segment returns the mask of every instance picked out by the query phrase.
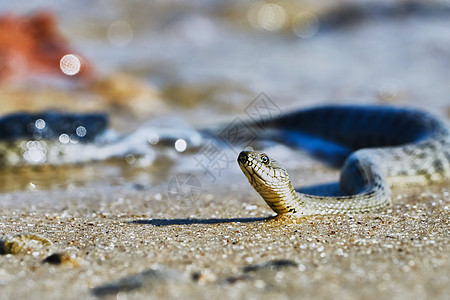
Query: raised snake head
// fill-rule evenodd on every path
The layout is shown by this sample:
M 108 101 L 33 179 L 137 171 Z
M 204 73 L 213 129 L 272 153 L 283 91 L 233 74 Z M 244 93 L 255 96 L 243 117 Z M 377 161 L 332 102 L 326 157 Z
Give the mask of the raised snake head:
M 247 151 L 243 150 L 239 155 L 237 160 L 240 167 L 252 186 L 260 193 L 263 192 L 275 192 L 278 190 L 283 189 L 290 184 L 289 176 L 286 170 L 280 166 L 278 162 L 270 158 L 264 153 L 256 151 Z

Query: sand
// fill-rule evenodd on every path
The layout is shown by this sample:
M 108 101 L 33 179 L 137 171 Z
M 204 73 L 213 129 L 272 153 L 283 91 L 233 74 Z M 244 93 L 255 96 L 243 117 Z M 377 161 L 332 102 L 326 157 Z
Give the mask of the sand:
M 0 255 L 0 299 L 93 299 L 97 298 L 140 299 L 156 298 L 169 299 L 279 299 L 298 298 L 321 299 L 447 299 L 450 292 L 449 227 L 450 189 L 439 186 L 394 190 L 395 204 L 390 210 L 371 214 L 302 217 L 273 217 L 273 212 L 244 181 L 231 192 L 225 188 L 203 193 L 190 205 L 179 205 L 166 195 L 145 189 L 114 187 L 103 189 L 89 187 L 58 190 L 15 192 L 1 195 L 0 231 L 9 236 L 28 233 L 48 239 L 52 245 L 30 240 L 19 247 L 19 253 Z M 61 263 L 43 263 L 44 259 L 53 253 L 65 253 Z M 319 169 L 317 173 L 333 178 L 336 172 Z

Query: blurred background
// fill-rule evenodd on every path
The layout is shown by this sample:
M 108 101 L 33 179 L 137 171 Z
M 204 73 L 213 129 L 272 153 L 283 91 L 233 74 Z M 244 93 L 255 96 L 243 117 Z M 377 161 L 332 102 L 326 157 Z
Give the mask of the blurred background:
M 450 1 L 411 1 L 407 0 L 391 1 L 228 1 L 216 0 L 194 1 L 92 0 L 68 1 L 35 0 L 31 1 L 3 1 L 0 6 L 0 115 L 18 111 L 42 111 L 53 109 L 75 112 L 100 111 L 109 114 L 114 129 L 125 134 L 136 129 L 145 121 L 168 116 L 196 127 L 228 122 L 238 116 L 246 117 L 244 110 L 262 91 L 283 111 L 326 103 L 383 104 L 424 108 L 448 119 L 450 103 Z

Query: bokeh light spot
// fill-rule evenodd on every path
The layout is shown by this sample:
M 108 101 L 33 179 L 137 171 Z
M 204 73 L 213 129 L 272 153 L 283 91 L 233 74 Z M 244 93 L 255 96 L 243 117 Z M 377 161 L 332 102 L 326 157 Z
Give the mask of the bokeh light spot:
M 81 68 L 81 61 L 79 57 L 73 54 L 67 54 L 62 57 L 60 61 L 60 68 L 63 73 L 70 76 L 76 75 L 80 70 Z
M 156 145 L 159 141 L 159 137 L 158 135 L 154 133 L 155 134 L 150 134 L 148 137 L 148 142 L 153 145 Z
M 63 144 L 68 144 L 70 141 L 70 137 L 66 134 L 61 134 L 59 137 L 59 141 Z
M 136 162 L 136 158 L 133 154 L 129 154 L 125 156 L 125 161 L 129 164 L 134 164 Z
M 43 162 L 46 160 L 47 154 L 46 146 L 45 142 L 32 141 L 28 141 L 26 144 L 26 151 L 24 151 L 23 155 L 24 159 L 32 163 L 38 163 Z
M 184 152 L 186 150 L 187 146 L 187 144 L 185 140 L 183 139 L 177 139 L 175 143 L 175 147 L 176 151 L 180 152 Z
M 247 16 L 250 24 L 254 27 L 258 29 L 262 29 L 270 31 L 278 31 L 283 29 L 286 25 L 288 18 L 288 16 L 284 8 L 278 4 L 272 3 L 256 2 L 249 10 Z
M 319 20 L 315 14 L 309 11 L 306 11 L 299 14 L 294 18 L 293 23 L 292 29 L 295 34 L 299 37 L 305 39 L 307 39 L 313 37 L 319 30 Z
M 87 132 L 86 128 L 84 126 L 80 126 L 76 128 L 76 133 L 79 137 L 83 137 L 86 136 Z
M 39 119 L 35 121 L 35 126 L 36 128 L 41 130 L 45 128 L 46 124 L 46 123 L 43 119 Z

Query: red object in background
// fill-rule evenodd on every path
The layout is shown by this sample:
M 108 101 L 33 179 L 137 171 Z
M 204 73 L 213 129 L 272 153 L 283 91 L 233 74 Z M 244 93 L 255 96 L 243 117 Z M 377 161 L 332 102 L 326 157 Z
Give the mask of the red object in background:
M 60 68 L 60 61 L 63 56 L 67 54 L 75 54 L 79 57 L 78 53 L 73 53 L 69 46 L 69 42 L 62 36 L 58 30 L 56 21 L 53 15 L 47 12 L 42 12 L 27 16 L 4 15 L 0 17 L 0 82 L 21 80 L 43 75 L 60 76 L 78 78 L 87 78 L 92 73 L 90 68 L 83 58 L 80 73 L 73 76 L 68 76 L 63 73 Z

